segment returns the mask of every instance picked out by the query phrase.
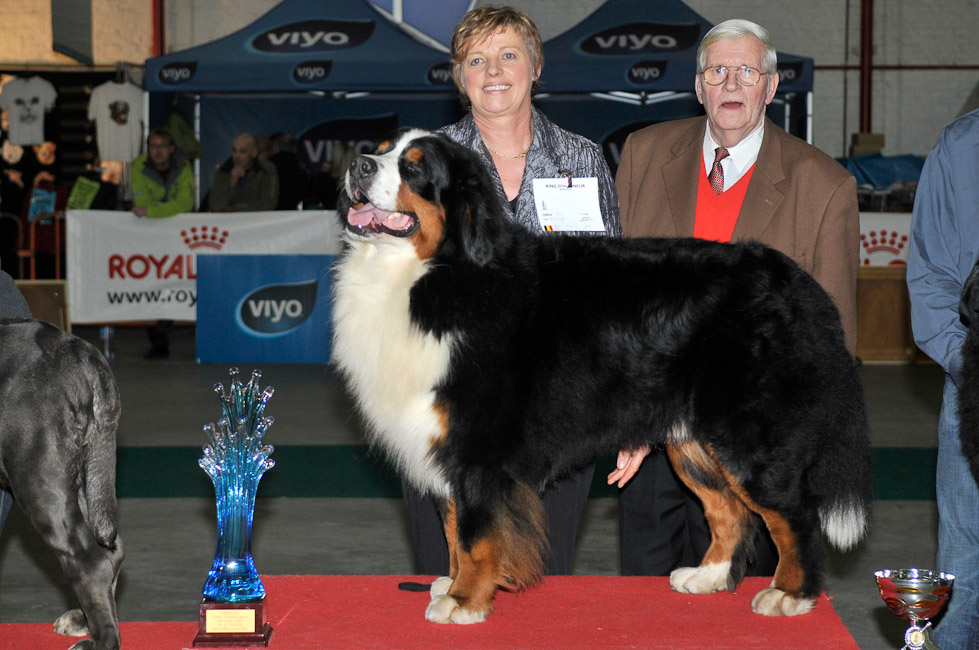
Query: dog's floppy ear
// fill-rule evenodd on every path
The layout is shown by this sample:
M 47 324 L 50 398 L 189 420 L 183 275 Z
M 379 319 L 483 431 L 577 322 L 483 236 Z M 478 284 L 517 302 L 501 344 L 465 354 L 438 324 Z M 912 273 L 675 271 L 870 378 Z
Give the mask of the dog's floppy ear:
M 484 266 L 491 261 L 504 233 L 501 222 L 504 217 L 503 208 L 499 204 L 497 194 L 488 181 L 489 175 L 482 162 L 474 152 L 450 140 L 450 145 L 447 157 L 451 178 L 446 188 L 442 203 L 445 208 L 447 227 L 455 231 L 454 235 L 464 255 L 480 266 Z

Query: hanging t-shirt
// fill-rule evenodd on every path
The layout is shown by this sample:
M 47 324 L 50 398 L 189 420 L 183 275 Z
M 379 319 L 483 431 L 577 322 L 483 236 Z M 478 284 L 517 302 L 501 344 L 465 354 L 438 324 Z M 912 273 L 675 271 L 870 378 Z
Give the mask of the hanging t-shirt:
M 55 88 L 51 83 L 40 77 L 34 76 L 29 78 L 17 78 L 5 84 L 0 92 L 0 109 L 8 111 L 9 127 L 9 140 L 13 145 L 38 145 L 44 142 L 44 114 L 54 107 L 57 96 Z
M 140 153 L 142 140 L 143 90 L 128 82 L 118 83 L 111 81 L 94 88 L 90 98 L 88 118 L 95 121 L 98 150 L 102 161 L 111 161 L 132 162 Z

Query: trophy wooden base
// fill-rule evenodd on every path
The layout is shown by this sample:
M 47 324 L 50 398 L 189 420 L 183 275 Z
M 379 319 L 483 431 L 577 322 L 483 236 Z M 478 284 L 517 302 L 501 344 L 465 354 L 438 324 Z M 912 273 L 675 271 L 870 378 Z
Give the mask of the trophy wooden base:
M 236 646 L 245 647 L 268 646 L 272 631 L 270 623 L 266 621 L 265 598 L 257 602 L 234 603 L 219 602 L 204 598 L 200 606 L 200 616 L 199 631 L 193 642 L 193 647 L 219 647 Z

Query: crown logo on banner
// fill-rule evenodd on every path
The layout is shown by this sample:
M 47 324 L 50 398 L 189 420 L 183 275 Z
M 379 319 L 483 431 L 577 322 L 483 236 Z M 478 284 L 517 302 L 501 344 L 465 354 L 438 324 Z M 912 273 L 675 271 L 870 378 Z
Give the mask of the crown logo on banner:
M 908 241 L 908 236 L 895 230 L 880 229 L 871 231 L 865 234 L 861 232 L 860 239 L 863 254 L 862 265 L 870 265 L 873 257 L 878 259 L 873 260 L 875 264 L 894 265 L 904 264 L 900 257 Z
M 185 244 L 192 250 L 203 247 L 213 248 L 219 250 L 221 249 L 229 236 L 229 232 L 216 227 L 199 226 L 194 226 L 187 229 L 182 230 L 180 234 Z

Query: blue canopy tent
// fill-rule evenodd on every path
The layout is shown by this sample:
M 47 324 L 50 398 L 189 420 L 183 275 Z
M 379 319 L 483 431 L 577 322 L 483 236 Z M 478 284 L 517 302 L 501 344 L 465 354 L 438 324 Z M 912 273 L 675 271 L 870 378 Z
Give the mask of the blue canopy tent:
M 150 95 L 150 125 L 163 125 L 176 105 L 193 118 L 201 146 L 198 187 L 204 192 L 210 187 L 216 167 L 228 157 L 234 136 L 244 132 L 267 134 L 281 130 L 298 137 L 300 158 L 311 173 L 330 158 L 333 142 L 350 142 L 364 150 L 398 124 L 415 124 L 431 129 L 456 119 L 457 102 L 446 53 L 415 40 L 363 0 L 284 0 L 251 24 L 219 40 L 145 61 L 145 86 Z
M 195 47 L 146 60 L 145 87 L 150 92 L 187 92 L 196 93 L 249 92 L 253 93 L 326 91 L 369 92 L 432 92 L 453 90 L 445 53 L 416 41 L 362 0 L 285 0 L 249 25 L 223 38 Z
M 146 60 L 145 85 L 150 94 L 150 125 L 164 124 L 175 103 L 196 116 L 202 151 L 199 188 L 209 189 L 215 167 L 227 157 L 233 138 L 240 133 L 288 132 L 299 138 L 301 160 L 311 172 L 329 157 L 334 141 L 349 142 L 362 151 L 393 127 L 407 124 L 433 129 L 459 118 L 459 109 L 446 52 L 418 41 L 365 0 L 285 0 L 250 25 L 214 42 Z M 538 105 L 558 124 L 602 144 L 614 173 L 621 144 L 629 132 L 653 122 L 703 114 L 693 94 L 696 47 L 711 24 L 678 0 L 609 0 L 576 26 L 544 44 L 545 62 Z M 809 141 L 812 59 L 779 53 L 780 87 L 768 116 Z M 466 7 L 462 4 L 420 3 L 415 8 L 454 27 Z
M 545 68 L 541 80 L 542 92 L 630 93 L 638 98 L 649 98 L 661 92 L 692 91 L 696 67 L 696 53 L 698 45 L 712 24 L 678 0 L 659 0 L 653 4 L 647 0 L 609 0 L 581 22 L 566 32 L 544 43 Z M 779 94 L 804 93 L 812 90 L 812 59 L 779 52 L 778 63 L 780 77 Z

